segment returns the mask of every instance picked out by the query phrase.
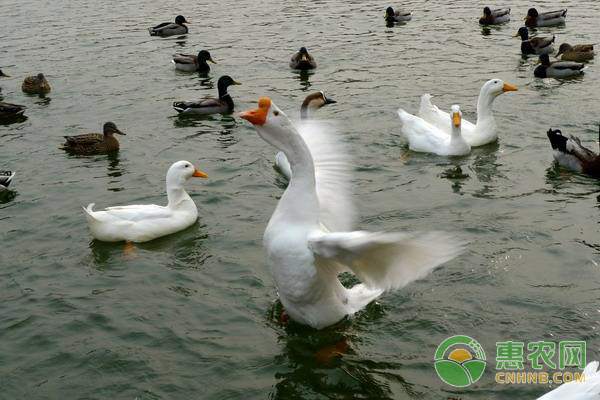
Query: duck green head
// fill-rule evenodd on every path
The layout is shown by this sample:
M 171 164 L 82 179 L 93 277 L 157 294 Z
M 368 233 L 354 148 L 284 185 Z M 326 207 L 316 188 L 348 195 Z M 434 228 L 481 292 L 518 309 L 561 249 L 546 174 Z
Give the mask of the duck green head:
M 386 9 L 386 14 L 385 16 L 389 18 L 390 17 L 396 16 L 395 15 L 394 9 L 391 6 Z
M 545 66 L 549 66 L 550 64 L 550 60 L 548 54 L 543 54 L 539 56 L 539 60 L 541 64 Z
M 111 122 L 106 122 L 103 126 L 103 132 L 105 136 L 111 135 L 114 134 L 126 135 L 126 134 L 118 129 L 115 123 Z
M 484 7 L 483 12 L 484 16 L 487 17 L 491 17 L 492 15 L 492 13 L 490 7 L 486 7 L 488 6 Z
M 520 27 L 515 37 L 520 36 L 522 41 L 524 41 L 528 40 L 528 35 L 529 35 L 527 27 Z
M 538 11 L 534 8 L 530 8 L 527 13 L 527 16 L 533 18 L 537 18 L 539 16 Z
M 300 54 L 303 55 L 308 55 L 307 49 L 305 47 L 301 47 L 299 51 Z
M 175 19 L 175 23 L 179 25 L 181 25 L 185 23 L 189 23 L 185 18 L 184 16 L 180 15 L 178 15 Z
M 202 50 L 198 53 L 198 55 L 197 57 L 199 62 L 204 62 L 208 61 L 212 63 L 217 64 L 217 62 L 213 60 L 209 52 L 210 51 Z

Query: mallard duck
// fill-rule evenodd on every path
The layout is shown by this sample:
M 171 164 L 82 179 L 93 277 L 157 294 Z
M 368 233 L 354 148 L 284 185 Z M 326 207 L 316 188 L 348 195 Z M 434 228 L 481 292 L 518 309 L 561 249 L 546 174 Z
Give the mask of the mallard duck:
M 0 170 L 0 192 L 6 191 L 15 175 L 15 172 L 12 171 Z
M 25 106 L 8 103 L 4 102 L 0 102 L 0 119 L 10 118 L 22 115 L 25 112 L 26 108 Z
M 189 178 L 194 177 L 207 178 L 206 174 L 197 170 L 189 161 L 179 161 L 171 165 L 166 175 L 166 188 L 168 200 L 167 206 L 149 205 L 136 205 L 109 207 L 102 211 L 93 211 L 94 203 L 89 204 L 84 209 L 91 234 L 95 239 L 108 242 L 127 241 L 140 243 L 148 241 L 183 230 L 195 223 L 198 217 L 198 212 L 194 202 L 184 189 L 184 185 Z
M 492 109 L 493 103 L 496 97 L 504 93 L 519 90 L 516 86 L 499 79 L 492 79 L 482 85 L 477 102 L 477 120 L 475 124 L 463 119 L 461 122 L 461 132 L 467 143 L 472 147 L 482 146 L 497 141 L 496 123 L 494 118 Z M 421 101 L 418 116 L 430 123 L 450 134 L 450 126 L 451 116 L 431 103 L 431 94 L 425 94 L 421 97 Z
M 436 267 L 454 258 L 463 251 L 463 244 L 450 235 L 438 232 L 417 234 L 384 232 L 353 231 L 355 215 L 351 197 L 352 165 L 338 137 L 323 132 L 309 137 L 301 137 L 287 116 L 267 97 L 261 97 L 257 109 L 241 113 L 240 117 L 250 122 L 262 139 L 284 153 L 291 164 L 292 174 L 290 182 L 280 199 L 264 233 L 263 244 L 266 250 L 268 267 L 273 276 L 279 297 L 288 316 L 294 321 L 319 329 L 329 326 L 360 310 L 387 290 L 399 289 L 428 274 Z M 362 282 L 348 289 L 340 281 L 337 275 L 344 271 L 353 272 Z
M 559 47 L 556 57 L 560 57 L 562 61 L 566 61 L 583 62 L 588 61 L 594 58 L 594 49 L 593 44 L 585 44 L 572 46 L 567 43 L 562 43 Z
M 479 23 L 483 25 L 492 25 L 505 23 L 510 21 L 510 14 L 511 8 L 503 8 L 491 10 L 490 7 L 485 6 L 483 10 L 483 16 L 479 19 Z
M 529 38 L 529 32 L 527 27 L 521 27 L 515 36 L 516 37 L 520 36 L 522 41 L 521 44 L 521 50 L 522 54 L 536 54 L 536 55 L 552 53 L 554 51 L 553 44 L 555 40 L 555 36 L 549 37 L 537 37 Z
M 587 364 L 581 375 L 584 378 L 580 380 L 576 379 L 569 382 L 564 383 L 551 391 L 540 397 L 536 400 L 594 400 L 600 398 L 600 371 L 598 371 L 599 361 L 593 361 Z
M 188 33 L 188 28 L 185 24 L 190 22 L 186 20 L 184 16 L 178 15 L 175 19 L 175 23 L 169 22 L 165 22 L 150 28 L 148 28 L 151 36 L 155 36 L 166 37 L 176 35 L 182 35 Z
M 307 95 L 301 106 L 300 115 L 301 120 L 297 127 L 299 134 L 303 137 L 309 130 L 311 135 L 314 131 L 314 128 L 319 130 L 320 126 L 307 123 L 307 121 L 313 112 L 326 105 L 336 103 L 336 101 L 325 96 L 323 92 L 321 91 Z M 283 152 L 278 152 L 275 157 L 275 165 L 278 171 L 289 180 L 291 176 L 291 168 L 286 156 Z
M 201 50 L 198 55 L 178 54 L 173 55 L 172 61 L 175 65 L 176 69 L 189 72 L 198 72 L 204 74 L 210 73 L 210 67 L 207 62 L 216 63 L 212 58 L 209 52 L 205 50 Z
M 451 121 L 450 125 L 451 133 L 449 136 L 445 131 L 440 129 L 421 118 L 410 114 L 403 109 L 399 109 L 398 113 L 401 123 L 401 133 L 408 141 L 410 150 L 417 152 L 431 153 L 442 156 L 460 156 L 469 154 L 471 150 L 471 146 L 466 142 L 461 133 L 461 122 L 462 116 L 459 105 L 453 105 L 451 109 Z
M 534 76 L 540 78 L 563 78 L 583 75 L 585 64 L 569 61 L 558 61 L 550 62 L 549 56 L 546 54 L 539 55 L 539 60 L 541 64 L 536 67 L 534 71 Z
M 119 130 L 113 122 L 106 122 L 103 127 L 103 134 L 93 133 L 71 136 L 63 136 L 66 140 L 61 149 L 80 154 L 97 154 L 119 150 L 119 141 L 112 135 L 115 134 L 125 135 L 125 133 Z
M 412 17 L 412 13 L 409 11 L 400 11 L 396 10 L 396 11 L 391 7 L 386 8 L 386 13 L 384 17 L 387 22 L 405 22 L 410 21 Z
M 553 156 L 559 165 L 574 171 L 594 176 L 600 178 L 600 156 L 581 145 L 580 139 L 570 135 L 567 137 L 563 136 L 561 130 L 548 129 L 547 134 L 553 150 Z
M 0 68 L 0 77 L 10 77 L 10 75 L 5 74 Z
M 317 66 L 316 62 L 312 56 L 308 53 L 306 47 L 301 47 L 299 51 L 293 55 L 290 62 L 290 66 L 292 69 L 305 70 L 315 69 Z
M 29 76 L 25 78 L 22 87 L 23 92 L 31 94 L 46 94 L 50 92 L 51 88 L 43 73 L 40 73 L 35 76 Z
M 235 81 L 229 76 L 225 75 L 225 76 L 220 77 L 217 84 L 219 97 L 218 99 L 212 98 L 207 98 L 195 101 L 179 101 L 173 103 L 173 107 L 178 113 L 187 114 L 203 114 L 228 113 L 233 111 L 234 107 L 234 103 L 231 97 L 227 92 L 227 88 L 232 85 L 241 85 L 241 83 Z
M 539 27 L 552 26 L 559 25 L 565 23 L 567 9 L 563 9 L 555 11 L 540 13 L 534 8 L 530 8 L 525 19 L 525 25 L 528 27 Z

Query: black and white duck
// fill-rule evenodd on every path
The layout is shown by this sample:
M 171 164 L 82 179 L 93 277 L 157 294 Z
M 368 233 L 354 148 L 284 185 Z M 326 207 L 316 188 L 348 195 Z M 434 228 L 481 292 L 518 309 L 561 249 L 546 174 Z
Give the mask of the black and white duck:
M 175 65 L 175 69 L 188 72 L 198 72 L 204 74 L 210 73 L 210 67 L 207 62 L 210 62 L 214 64 L 218 64 L 212 58 L 210 53 L 206 50 L 201 50 L 197 55 L 181 54 L 177 54 L 173 55 L 172 61 Z
M 230 76 L 226 75 L 221 77 L 220 77 L 217 84 L 219 97 L 217 98 L 205 98 L 200 100 L 184 101 L 178 101 L 173 103 L 173 107 L 178 113 L 185 114 L 197 114 L 204 115 L 220 113 L 228 113 L 233 111 L 234 107 L 234 101 L 228 93 L 228 87 L 232 85 L 240 85 L 241 83 L 234 81 Z
M 184 16 L 179 15 L 175 18 L 175 22 L 165 22 L 157 25 L 148 29 L 151 36 L 156 36 L 165 37 L 177 35 L 183 35 L 188 33 L 188 28 L 185 24 L 190 22 L 186 20 Z
M 536 54 L 536 55 L 553 53 L 554 49 L 553 44 L 555 40 L 555 36 L 549 37 L 537 37 L 529 38 L 529 31 L 527 27 L 521 27 L 515 36 L 516 37 L 521 36 L 521 52 L 526 55 L 531 54 Z
M 550 61 L 548 54 L 543 54 L 539 56 L 540 65 L 537 66 L 534 71 L 534 76 L 540 78 L 564 78 L 582 75 L 585 73 L 583 71 L 585 64 L 571 61 Z
M 511 8 L 501 8 L 493 10 L 486 6 L 483 10 L 483 16 L 479 20 L 480 25 L 493 25 L 505 23 L 510 21 L 510 14 Z
M 557 129 L 548 129 L 547 134 L 553 150 L 553 156 L 558 164 L 568 169 L 600 178 L 600 155 L 597 154 L 581 145 L 580 139 L 571 135 L 563 136 L 561 130 Z

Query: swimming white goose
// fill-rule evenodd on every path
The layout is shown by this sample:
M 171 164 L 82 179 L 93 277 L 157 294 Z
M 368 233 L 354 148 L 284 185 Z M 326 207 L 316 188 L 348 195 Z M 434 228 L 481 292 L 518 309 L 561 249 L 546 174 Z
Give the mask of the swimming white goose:
M 582 376 L 586 377 L 581 382 L 576 380 L 563 384 L 542 396 L 536 400 L 598 400 L 600 397 L 600 371 L 598 371 L 599 361 L 592 361 L 585 366 Z
M 301 106 L 300 116 L 301 120 L 297 127 L 298 131 L 302 137 L 304 131 L 305 132 L 311 130 L 318 130 L 324 127 L 322 124 L 314 123 L 310 123 L 308 119 L 311 113 L 328 104 L 336 103 L 336 101 L 325 96 L 326 95 L 322 92 L 316 92 L 306 96 Z M 275 165 L 278 171 L 289 180 L 291 176 L 291 168 L 286 156 L 283 152 L 278 152 L 275 157 Z M 319 134 L 314 132 L 308 134 Z
M 462 135 L 471 147 L 481 146 L 497 140 L 496 125 L 492 110 L 493 102 L 497 96 L 505 92 L 518 90 L 516 86 L 505 82 L 499 79 L 493 79 L 488 81 L 482 86 L 477 103 L 477 121 L 475 125 L 468 121 L 463 119 L 461 126 Z M 425 93 L 422 97 L 418 116 L 450 134 L 450 115 L 440 110 L 430 102 L 431 95 Z
M 414 234 L 352 231 L 354 216 L 350 193 L 350 172 L 348 158 L 335 137 L 325 134 L 312 137 L 301 137 L 286 115 L 266 96 L 259 100 L 257 109 L 241 113 L 240 117 L 252 123 L 263 140 L 285 153 L 291 165 L 292 177 L 273 214 L 264 233 L 263 241 L 267 255 L 267 262 L 275 281 L 280 299 L 289 317 L 295 321 L 319 329 L 333 324 L 359 310 L 387 290 L 398 289 L 426 275 L 435 267 L 457 256 L 462 250 L 461 244 L 444 233 Z M 347 290 L 339 280 L 337 275 L 343 271 L 351 271 L 363 282 Z
M 103 211 L 93 211 L 94 202 L 84 208 L 89 228 L 93 237 L 101 241 L 112 242 L 123 241 L 144 242 L 180 231 L 194 224 L 198 216 L 198 212 L 194 202 L 184 189 L 184 185 L 190 177 L 208 177 L 205 173 L 198 171 L 189 161 L 179 161 L 171 165 L 166 176 L 166 186 L 168 201 L 167 206 L 149 205 L 135 205 L 112 207 L 107 208 Z
M 449 136 L 445 131 L 440 129 L 417 116 L 412 115 L 402 109 L 397 110 L 401 123 L 401 134 L 408 140 L 410 150 L 418 152 L 433 153 L 442 156 L 462 156 L 470 153 L 471 149 L 469 145 L 461 135 L 461 114 L 459 105 L 453 105 L 451 111 L 451 133 Z

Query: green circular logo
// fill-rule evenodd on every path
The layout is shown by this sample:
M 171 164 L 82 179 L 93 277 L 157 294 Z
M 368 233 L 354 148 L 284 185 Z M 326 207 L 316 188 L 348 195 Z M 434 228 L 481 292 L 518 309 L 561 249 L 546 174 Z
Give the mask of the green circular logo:
M 466 387 L 478 381 L 483 374 L 486 364 L 486 359 L 484 351 L 481 345 L 475 340 L 467 336 L 458 335 L 449 338 L 442 342 L 435 352 L 434 363 L 437 374 L 445 383 L 455 387 Z

